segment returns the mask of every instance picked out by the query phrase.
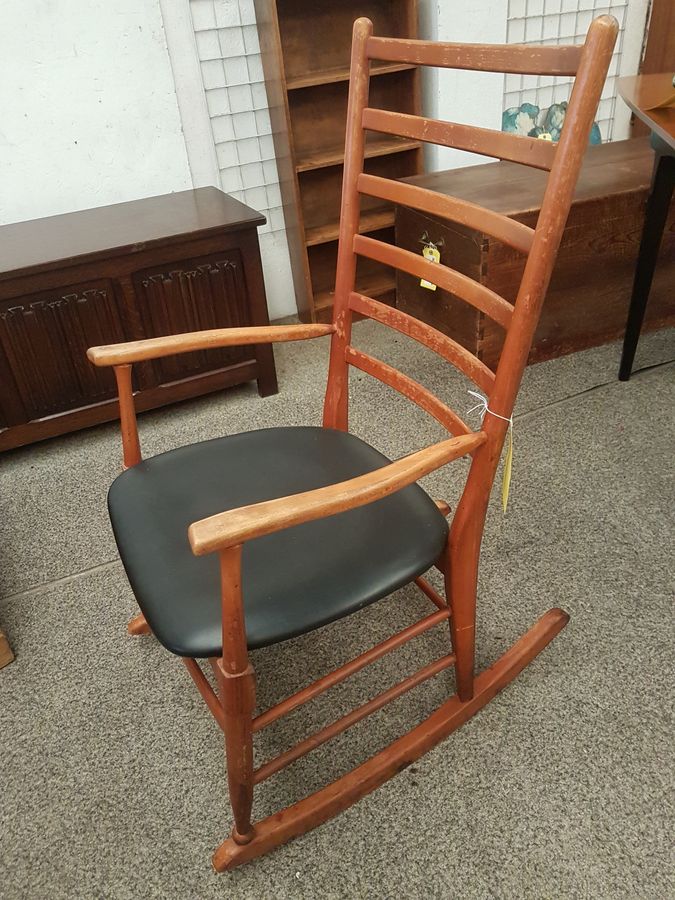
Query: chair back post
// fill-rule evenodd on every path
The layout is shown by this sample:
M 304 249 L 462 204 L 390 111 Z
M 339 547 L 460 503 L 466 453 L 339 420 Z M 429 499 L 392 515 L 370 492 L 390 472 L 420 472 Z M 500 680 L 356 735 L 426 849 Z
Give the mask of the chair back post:
M 512 322 L 507 334 L 497 370 L 495 383 L 490 400 L 490 407 L 495 412 L 510 418 L 527 360 L 573 198 L 594 117 L 597 109 L 618 31 L 617 21 L 612 16 L 600 16 L 591 23 L 582 51 L 580 63 L 566 114 L 564 126 L 549 177 L 531 248 L 518 293 Z
M 486 444 L 476 452 L 467 483 L 468 490 L 472 481 L 486 482 L 485 503 L 498 465 L 504 440 L 517 395 L 571 205 L 594 117 L 601 94 L 618 31 L 617 21 L 612 16 L 601 16 L 593 21 L 588 31 L 555 159 L 549 178 L 533 240 L 516 301 L 512 321 L 507 333 L 497 369 L 494 386 L 489 396 L 489 409 L 496 415 L 486 414 L 482 427 L 488 436 Z M 455 531 L 463 528 L 464 517 L 461 502 L 452 524 Z M 476 511 L 474 492 L 470 489 L 468 504 L 473 519 Z
M 535 233 L 497 370 L 494 387 L 489 396 L 489 411 L 485 416 L 482 429 L 488 436 L 487 442 L 476 451 L 462 496 L 453 519 L 449 536 L 446 582 L 449 601 L 453 609 L 453 634 L 457 655 L 456 674 L 460 698 L 464 700 L 471 698 L 473 687 L 476 590 L 481 541 L 490 493 L 518 391 L 568 215 L 592 125 L 616 39 L 618 24 L 612 16 L 602 16 L 592 22 L 586 38 L 563 130 L 549 178 Z M 458 639 L 468 649 L 462 653 L 457 646 Z
M 348 427 L 348 366 L 345 356 L 351 337 L 352 314 L 349 305 L 349 295 L 354 290 L 356 267 L 356 255 L 353 249 L 353 239 L 359 228 L 360 202 L 357 179 L 363 167 L 365 140 L 365 133 L 362 123 L 363 110 L 367 106 L 369 89 L 369 62 L 366 52 L 366 45 L 374 27 L 368 18 L 359 18 L 354 22 L 352 47 L 343 180 L 333 320 L 335 329 L 331 341 L 328 381 L 324 404 L 323 426 L 346 431 Z

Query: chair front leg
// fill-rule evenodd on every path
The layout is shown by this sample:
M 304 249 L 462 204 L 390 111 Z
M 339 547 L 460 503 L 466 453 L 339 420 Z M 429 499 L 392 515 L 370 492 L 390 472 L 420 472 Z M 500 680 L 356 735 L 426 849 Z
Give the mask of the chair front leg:
M 218 664 L 221 698 L 225 716 L 225 745 L 229 793 L 234 819 L 234 827 L 232 836 L 236 843 L 246 844 L 254 837 L 254 831 L 251 821 L 253 794 L 253 745 L 251 724 L 255 708 L 255 684 L 253 668 L 249 665 L 246 670 L 232 675 L 224 670 L 222 660 Z
M 255 676 L 248 657 L 241 589 L 241 545 L 220 552 L 222 603 L 222 628 L 223 650 L 218 666 L 220 692 L 225 721 L 225 744 L 229 790 L 234 819 L 233 840 L 239 844 L 245 844 L 251 841 L 255 833 L 251 821 L 253 794 L 253 756 L 252 721 L 255 710 Z

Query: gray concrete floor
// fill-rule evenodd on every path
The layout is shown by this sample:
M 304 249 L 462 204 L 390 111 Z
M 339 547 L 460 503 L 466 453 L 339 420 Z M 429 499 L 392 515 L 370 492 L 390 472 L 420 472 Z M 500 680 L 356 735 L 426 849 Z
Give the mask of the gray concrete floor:
M 675 895 L 675 875 L 668 854 L 673 831 L 672 677 L 673 372 L 674 332 L 644 335 L 636 366 L 653 366 L 625 384 L 617 383 L 618 346 L 610 345 L 528 368 L 516 412 L 514 473 L 509 511 L 504 517 L 495 491 L 487 525 L 481 572 L 478 664 L 487 666 L 549 607 L 561 604 L 572 616 L 569 627 L 505 692 L 449 740 L 340 817 L 260 860 L 222 877 L 210 871 L 210 853 L 230 830 L 221 738 L 181 666 L 151 638 L 128 639 L 124 624 L 135 608 L 108 526 L 104 496 L 120 465 L 119 439 L 113 424 L 6 454 L 0 458 L 0 620 L 16 651 L 16 662 L 0 672 L 0 894 L 1 898 L 276 898 L 493 897 L 666 898 Z M 141 416 L 140 431 L 146 456 L 192 441 L 273 424 L 319 424 L 328 344 L 322 340 L 277 348 L 281 393 L 261 401 L 252 385 Z M 264 706 L 405 624 L 428 607 L 408 588 L 342 623 L 253 655 Z M 254 810 L 262 817 L 341 773 L 419 720 L 447 695 L 452 677 L 444 674 L 264 784 Z M 260 737 L 261 759 L 446 649 L 443 629 L 417 640 Z M 444 436 L 439 426 L 363 374 L 353 377 L 352 429 L 394 458 Z M 463 380 L 437 358 L 369 322 L 356 327 L 356 343 L 409 372 L 462 412 L 472 404 Z M 430 492 L 456 503 L 465 471 L 461 462 L 424 480 Z

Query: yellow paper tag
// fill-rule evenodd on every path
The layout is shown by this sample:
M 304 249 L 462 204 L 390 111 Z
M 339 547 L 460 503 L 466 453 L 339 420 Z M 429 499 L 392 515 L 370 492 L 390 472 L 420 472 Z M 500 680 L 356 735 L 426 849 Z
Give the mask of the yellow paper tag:
M 428 245 L 423 248 L 422 254 L 426 260 L 436 263 L 440 263 L 440 253 L 436 246 Z M 434 291 L 438 288 L 436 285 L 422 278 L 419 283 L 421 287 Z
M 512 470 L 513 446 L 512 427 L 510 426 L 508 430 L 508 446 L 503 468 L 502 489 L 502 502 L 503 512 L 506 513 L 508 502 L 511 478 Z

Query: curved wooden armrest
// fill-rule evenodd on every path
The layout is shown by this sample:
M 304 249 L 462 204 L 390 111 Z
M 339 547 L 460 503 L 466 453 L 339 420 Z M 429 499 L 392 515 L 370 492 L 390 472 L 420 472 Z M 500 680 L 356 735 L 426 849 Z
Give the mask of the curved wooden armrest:
M 185 352 L 229 346 L 267 343 L 309 339 L 330 334 L 335 330 L 333 324 L 293 324 L 289 325 L 236 327 L 186 333 L 89 348 L 87 352 L 88 359 L 96 366 L 110 366 L 123 365 Z
M 373 471 L 346 481 L 302 493 L 275 499 L 227 511 L 193 523 L 187 530 L 193 553 L 199 556 L 237 545 L 245 541 L 283 529 L 335 514 L 373 502 L 399 490 L 452 460 L 471 453 L 485 442 L 488 436 L 483 432 L 477 432 L 448 439 L 416 452 Z

